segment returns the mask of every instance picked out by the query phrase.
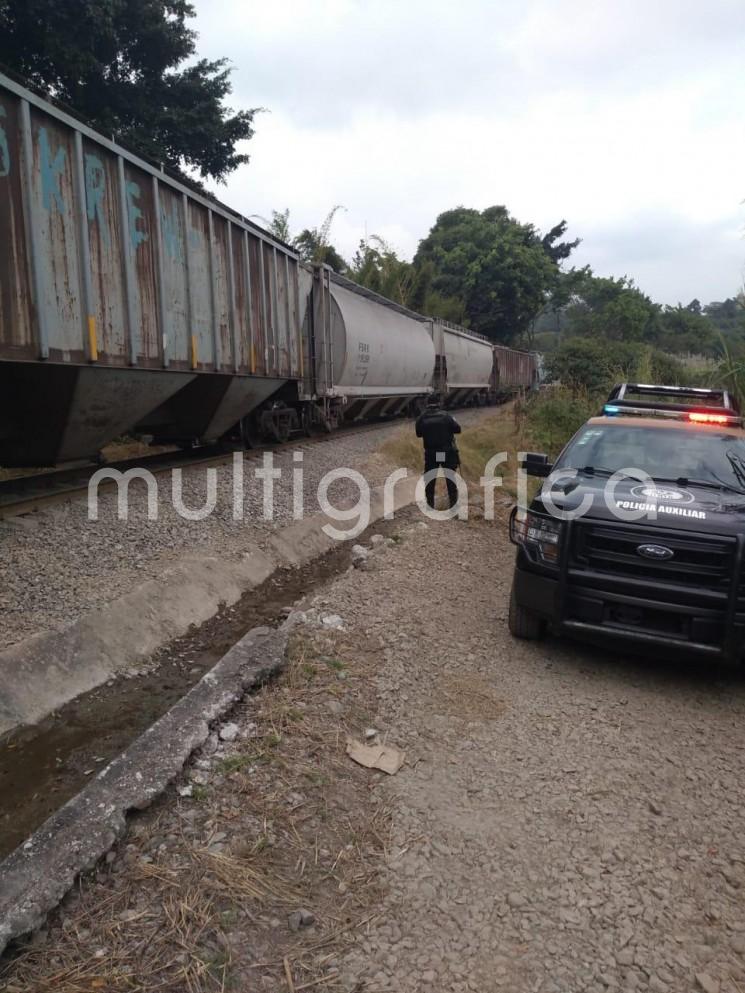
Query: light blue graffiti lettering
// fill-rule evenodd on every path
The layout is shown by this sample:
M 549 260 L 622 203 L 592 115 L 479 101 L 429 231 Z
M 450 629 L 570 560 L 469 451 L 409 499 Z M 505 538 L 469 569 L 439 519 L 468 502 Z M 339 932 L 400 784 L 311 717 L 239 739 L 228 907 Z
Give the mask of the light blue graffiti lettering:
M 98 221 L 99 231 L 102 239 L 108 244 L 110 240 L 105 216 L 103 208 L 103 203 L 106 187 L 106 176 L 103 164 L 97 156 L 90 154 L 85 154 L 85 184 L 87 215 L 89 222 Z
M 167 252 L 171 258 L 181 262 L 183 261 L 182 247 L 181 240 L 179 236 L 178 225 L 173 215 L 168 212 L 165 208 L 161 208 L 161 226 L 163 238 Z
M 53 159 L 46 128 L 40 128 L 39 133 L 40 157 L 43 207 L 47 210 L 51 210 L 53 200 L 59 212 L 64 213 L 64 202 L 56 177 L 64 170 L 66 154 L 64 147 L 59 147 Z
M 4 177 L 9 175 L 11 163 L 9 147 L 5 130 L 0 125 L 0 178 Z M 4 106 L 0 105 L 0 117 L 6 117 L 6 111 Z
M 127 182 L 126 187 L 126 195 L 130 237 L 132 248 L 136 251 L 139 245 L 148 239 L 148 234 L 137 227 L 137 221 L 143 218 L 142 212 L 135 202 L 140 196 L 140 188 L 138 184 L 133 182 Z

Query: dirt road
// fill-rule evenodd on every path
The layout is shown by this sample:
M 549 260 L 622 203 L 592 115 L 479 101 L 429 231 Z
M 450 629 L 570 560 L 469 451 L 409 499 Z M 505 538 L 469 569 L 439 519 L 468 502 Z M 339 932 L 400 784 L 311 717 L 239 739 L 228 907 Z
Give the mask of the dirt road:
M 363 567 L 346 572 L 318 597 L 297 634 L 295 667 L 258 701 L 249 701 L 234 718 L 239 734 L 191 770 L 206 803 L 174 795 L 147 814 L 126 846 L 10 975 L 14 983 L 34 981 L 37 989 L 73 990 L 58 977 L 98 954 L 107 989 L 133 989 L 111 979 L 133 966 L 129 949 L 143 945 L 142 916 L 162 925 L 163 886 L 186 887 L 184 845 L 224 857 L 250 851 L 253 868 L 296 888 L 292 897 L 265 892 L 237 903 L 227 881 L 214 900 L 234 899 L 237 918 L 201 929 L 198 941 L 224 950 L 223 988 L 241 990 L 449 991 L 572 993 L 612 990 L 737 993 L 745 989 L 745 809 L 742 749 L 745 686 L 741 680 L 553 640 L 538 645 L 514 642 L 505 628 L 512 555 L 502 524 L 473 521 L 405 525 L 402 540 L 373 550 Z M 371 724 L 387 742 L 406 750 L 406 765 L 393 777 L 354 766 L 343 752 L 347 733 L 360 738 Z M 300 899 L 316 920 L 292 932 L 288 914 Z M 222 988 L 208 969 L 191 985 L 162 985 L 167 990 Z M 265 741 L 275 735 L 271 762 L 256 762 L 256 736 Z M 115 903 L 102 924 L 94 910 L 108 899 Z M 71 950 L 72 928 L 85 932 Z M 259 848 L 250 832 L 269 838 Z
M 743 989 L 745 940 L 742 747 L 745 692 L 741 680 L 714 681 L 701 670 L 604 654 L 592 648 L 553 641 L 537 646 L 513 641 L 506 632 L 505 614 L 512 556 L 498 528 L 455 524 L 430 526 L 417 548 L 407 547 L 390 575 L 395 585 L 388 593 L 380 575 L 369 594 L 357 594 L 356 626 L 386 641 L 388 658 L 379 675 L 382 714 L 396 742 L 409 748 L 409 768 L 385 787 L 395 794 L 395 850 L 389 869 L 388 919 L 351 958 L 351 972 L 373 977 L 373 984 L 386 989 L 632 990 Z M 355 599 L 340 588 L 332 604 L 344 616 L 353 611 Z

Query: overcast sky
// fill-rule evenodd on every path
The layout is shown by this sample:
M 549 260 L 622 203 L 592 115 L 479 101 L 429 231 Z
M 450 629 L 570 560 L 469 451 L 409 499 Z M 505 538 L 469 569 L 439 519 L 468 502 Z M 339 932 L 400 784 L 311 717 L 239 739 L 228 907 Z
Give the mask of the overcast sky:
M 256 134 L 246 147 L 252 159 L 215 192 L 242 213 L 265 215 L 289 207 L 292 231 L 320 224 L 332 205 L 343 204 L 332 228 L 332 242 L 349 258 L 365 233 L 382 235 L 402 256 L 410 258 L 440 212 L 460 204 L 477 208 L 504 203 L 515 217 L 546 229 L 566 217 L 571 236 L 583 238 L 572 262 L 589 263 L 599 275 L 630 275 L 643 290 L 662 303 L 723 299 L 740 291 L 745 269 L 745 4 L 739 0 L 277 0 L 196 0 L 199 55 L 230 58 L 234 66 L 232 106 L 267 108 L 256 119 Z

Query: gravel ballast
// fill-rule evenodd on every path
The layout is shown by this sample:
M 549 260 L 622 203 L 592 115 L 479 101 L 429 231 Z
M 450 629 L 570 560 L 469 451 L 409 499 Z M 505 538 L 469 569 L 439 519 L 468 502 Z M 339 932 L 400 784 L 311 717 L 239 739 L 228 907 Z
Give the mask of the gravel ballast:
M 371 487 L 382 483 L 390 467 L 377 453 L 382 443 L 406 425 L 397 420 L 358 432 L 346 431 L 326 438 L 298 441 L 273 452 L 274 466 L 283 473 L 274 483 L 274 519 L 263 520 L 263 488 L 253 471 L 262 466 L 262 452 L 249 452 L 244 463 L 244 520 L 233 520 L 233 472 L 231 463 L 211 468 L 216 478 L 216 510 L 203 521 L 188 521 L 176 513 L 171 502 L 170 474 L 157 477 L 161 495 L 158 520 L 148 520 L 144 482 L 131 483 L 128 521 L 118 520 L 115 490 L 102 490 L 99 499 L 99 521 L 89 520 L 85 498 L 57 504 L 25 516 L 0 521 L 0 570 L 4 578 L 0 592 L 0 642 L 5 648 L 42 631 L 60 631 L 83 614 L 102 607 L 175 564 L 183 555 L 205 554 L 239 559 L 243 548 L 252 543 L 264 546 L 273 532 L 293 522 L 293 470 L 302 465 L 305 516 L 318 512 L 317 490 L 322 476 L 333 468 L 346 467 L 362 472 Z M 207 476 L 204 466 L 182 470 L 183 505 L 196 510 L 206 504 Z M 328 498 L 334 503 L 358 497 L 355 485 L 344 479 L 332 483 Z M 494 412 L 488 408 L 483 411 L 463 411 L 458 414 L 464 425 Z M 293 459 L 295 453 L 302 453 L 302 463 Z

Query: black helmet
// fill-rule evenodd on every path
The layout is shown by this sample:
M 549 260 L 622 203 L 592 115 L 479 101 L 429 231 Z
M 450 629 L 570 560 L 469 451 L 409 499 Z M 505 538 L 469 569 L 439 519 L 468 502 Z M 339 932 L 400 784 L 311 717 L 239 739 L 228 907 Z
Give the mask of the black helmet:
M 438 394 L 433 393 L 428 396 L 427 402 L 427 407 L 439 407 L 441 403 L 441 400 Z

